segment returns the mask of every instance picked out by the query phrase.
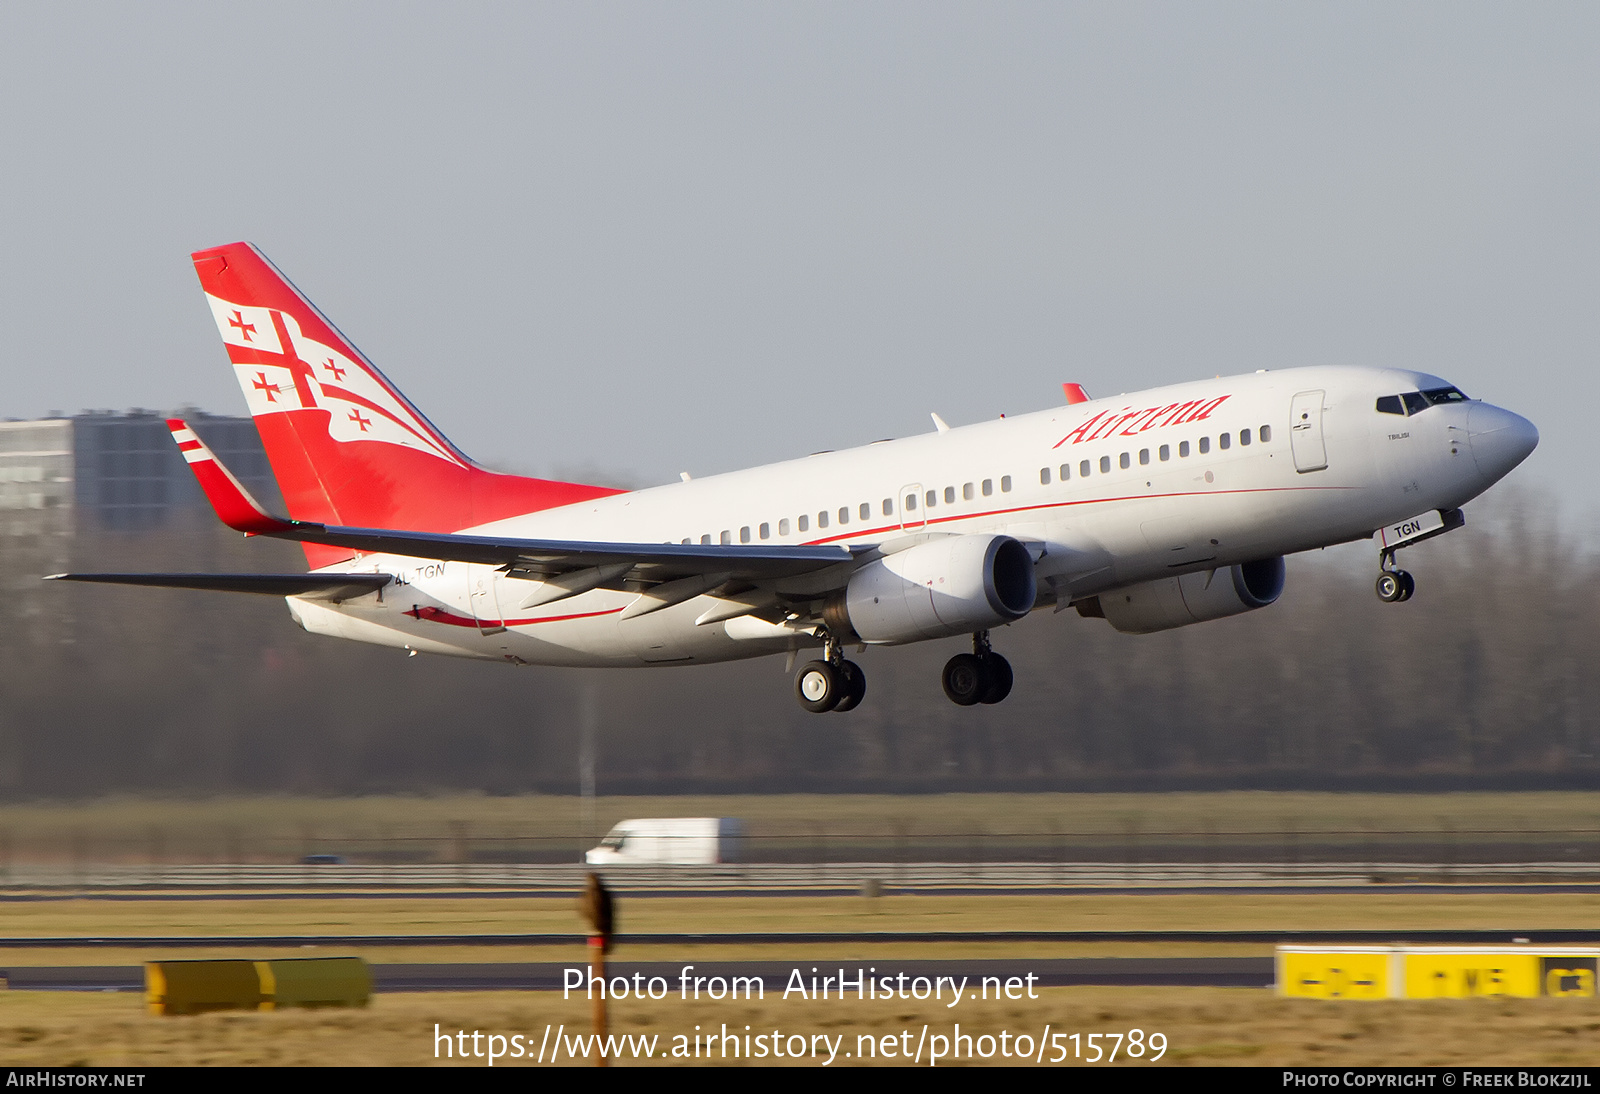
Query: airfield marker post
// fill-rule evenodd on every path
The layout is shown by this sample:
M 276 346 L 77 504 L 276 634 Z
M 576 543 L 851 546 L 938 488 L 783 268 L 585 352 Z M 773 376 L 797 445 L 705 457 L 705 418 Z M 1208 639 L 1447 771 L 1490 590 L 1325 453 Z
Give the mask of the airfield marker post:
M 588 946 L 591 983 L 598 978 L 602 989 L 597 993 L 591 993 L 592 1009 L 593 1039 L 591 1043 L 591 1055 L 596 1066 L 607 1066 L 604 1047 L 607 1030 L 607 1019 L 605 993 L 605 958 L 609 950 L 615 923 L 614 899 L 596 872 L 590 872 L 587 876 L 584 892 L 579 901 L 579 911 L 590 927 Z

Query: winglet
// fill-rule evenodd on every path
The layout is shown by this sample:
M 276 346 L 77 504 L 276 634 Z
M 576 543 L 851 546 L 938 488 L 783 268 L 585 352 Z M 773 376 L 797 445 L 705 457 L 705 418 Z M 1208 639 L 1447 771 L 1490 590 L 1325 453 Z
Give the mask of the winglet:
M 184 420 L 175 418 L 166 420 L 173 437 L 205 495 L 220 519 L 231 528 L 250 534 L 280 532 L 292 529 L 291 524 L 268 514 L 241 483 L 216 457 Z
M 1077 383 L 1065 382 L 1062 386 L 1068 406 L 1086 402 L 1091 400 L 1082 386 Z

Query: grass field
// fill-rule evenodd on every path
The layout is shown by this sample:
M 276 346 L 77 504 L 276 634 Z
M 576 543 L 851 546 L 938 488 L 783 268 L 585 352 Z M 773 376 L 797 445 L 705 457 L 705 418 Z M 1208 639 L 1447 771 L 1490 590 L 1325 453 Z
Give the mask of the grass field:
M 1284 930 L 1479 928 L 1483 929 L 1594 928 L 1600 933 L 1600 892 L 1543 894 L 1430 893 L 1260 893 L 1244 890 L 1228 893 L 1167 892 L 973 896 L 797 897 L 623 897 L 617 906 L 619 932 L 826 931 L 830 932 L 1032 930 Z M 339 899 L 128 901 L 85 899 L 0 903 L 0 936 L 443 934 L 581 932 L 574 901 L 557 898 L 397 898 Z
M 858 1036 L 951 1032 L 956 1020 L 967 1033 L 1164 1032 L 1170 1044 L 1162 1064 L 1588 1064 L 1596 1058 L 1597 1000 L 1488 1000 L 1358 1003 L 1281 1000 L 1260 989 L 1050 988 L 1034 1000 L 946 1007 L 912 1001 L 783 1002 L 617 1002 L 612 1032 L 692 1036 L 695 1026 L 845 1037 L 852 1052 Z M 750 959 L 812 962 L 924 957 L 1265 956 L 1271 947 L 1155 944 L 891 946 L 870 941 L 873 932 L 937 930 L 1338 930 L 1507 929 L 1600 928 L 1600 893 L 1399 893 L 1376 886 L 1344 893 L 1072 893 L 1012 896 L 758 897 L 623 897 L 618 907 L 621 932 L 830 931 L 864 935 L 849 945 L 619 946 L 616 961 Z M 1286 829 L 1470 830 L 1476 827 L 1555 831 L 1600 826 L 1600 797 L 1583 794 L 1446 795 L 1174 794 L 1170 795 L 1006 795 L 601 799 L 598 825 L 638 815 L 737 815 L 759 831 L 1100 832 L 1223 829 L 1260 832 L 1265 841 Z M 433 1028 L 542 1036 L 546 1023 L 588 1029 L 588 1003 L 549 993 L 383 994 L 364 1010 L 152 1018 L 136 995 L 0 992 L 0 1064 L 460 1064 L 433 1057 Z M 249 833 L 291 848 L 314 838 L 399 836 L 464 841 L 463 833 L 578 832 L 579 803 L 573 798 L 456 798 L 195 802 L 116 801 L 0 808 L 0 855 L 20 860 L 32 853 L 92 855 L 96 840 L 150 843 L 150 856 L 181 862 L 188 850 L 215 856 L 220 833 Z M 580 923 L 570 897 L 341 898 L 0 901 L 0 936 L 573 933 L 575 944 L 549 947 L 376 947 L 359 952 L 370 961 L 581 961 Z M 165 957 L 273 955 L 259 950 L 86 949 L 0 949 L 2 965 L 129 964 Z
M 1047 1027 L 1058 1033 L 1163 1033 L 1169 1046 L 1159 1064 L 1288 1065 L 1593 1065 L 1600 1013 L 1595 1000 L 1546 999 L 1344 1003 L 1278 999 L 1267 992 L 1247 989 L 1041 988 L 1035 1001 L 963 1004 L 954 1011 L 935 1003 L 766 999 L 759 1002 L 612 1003 L 611 1033 L 658 1035 L 656 1063 L 691 1062 L 658 1057 L 672 1048 L 672 1037 L 701 1031 L 780 1032 L 785 1035 L 841 1037 L 834 1066 L 904 1061 L 857 1058 L 863 1035 L 876 1040 L 908 1030 L 914 1047 L 924 1026 L 949 1038 L 957 1021 L 966 1035 L 1026 1034 L 1037 1040 Z M 547 1024 L 588 1031 L 588 1003 L 553 993 L 448 993 L 381 996 L 361 1010 L 212 1014 L 186 1018 L 149 1017 L 134 994 L 0 993 L 0 1060 L 9 1065 L 75 1065 L 134 1067 L 141 1065 L 462 1064 L 460 1059 L 435 1058 L 434 1031 L 474 1033 L 522 1034 L 527 1052 L 536 1054 Z M 727 1060 L 731 1063 L 822 1065 L 821 1060 Z M 531 1066 L 526 1058 L 500 1060 L 501 1066 Z M 1016 1063 L 996 1056 L 981 1064 Z M 1073 1043 L 1061 1040 L 1069 1064 Z M 467 1066 L 485 1066 L 485 1058 L 468 1059 Z

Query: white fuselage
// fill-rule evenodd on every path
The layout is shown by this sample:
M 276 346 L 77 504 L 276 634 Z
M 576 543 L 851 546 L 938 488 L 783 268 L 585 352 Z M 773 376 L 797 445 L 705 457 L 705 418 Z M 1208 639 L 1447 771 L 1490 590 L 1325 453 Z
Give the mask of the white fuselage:
M 908 537 L 978 533 L 1008 534 L 1025 544 L 1034 558 L 1041 605 L 1066 603 L 1136 583 L 1283 555 L 1368 536 L 1383 526 L 1426 511 L 1458 508 L 1505 474 L 1527 451 L 1506 462 L 1490 440 L 1506 411 L 1475 402 L 1433 406 L 1407 417 L 1375 412 L 1378 397 L 1448 385 L 1437 377 L 1395 370 L 1322 367 L 1221 378 L 1098 400 L 549 509 L 463 531 L 528 538 L 632 543 L 871 544 L 888 551 Z M 332 569 L 397 574 L 397 585 L 341 604 L 290 598 L 294 617 L 309 631 L 423 651 L 538 664 L 596 666 L 725 661 L 817 645 L 811 629 L 743 617 L 696 626 L 711 601 L 704 595 L 637 618 L 619 618 L 638 592 L 603 588 L 527 609 L 519 607 L 536 584 L 482 565 L 371 555 Z M 800 585 L 839 578 L 835 573 L 794 579 Z

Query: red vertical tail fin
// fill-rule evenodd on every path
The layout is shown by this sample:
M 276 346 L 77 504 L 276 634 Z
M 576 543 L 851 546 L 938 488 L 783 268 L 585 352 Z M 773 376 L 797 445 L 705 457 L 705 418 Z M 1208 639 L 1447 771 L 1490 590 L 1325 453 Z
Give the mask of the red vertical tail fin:
M 348 526 L 451 532 L 511 516 L 616 493 L 614 489 L 495 473 L 476 465 L 456 448 L 252 244 L 240 242 L 193 253 L 196 271 L 292 518 Z M 349 555 L 342 549 L 306 545 L 312 566 L 327 565 Z

